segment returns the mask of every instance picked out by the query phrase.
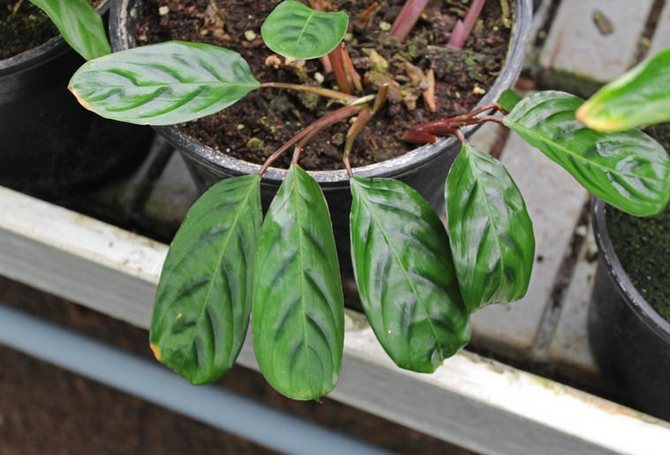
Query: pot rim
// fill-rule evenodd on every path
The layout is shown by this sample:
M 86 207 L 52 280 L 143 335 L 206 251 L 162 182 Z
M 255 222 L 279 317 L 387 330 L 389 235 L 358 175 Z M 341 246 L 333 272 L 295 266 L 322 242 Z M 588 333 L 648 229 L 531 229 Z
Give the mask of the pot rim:
M 493 103 L 504 90 L 512 86 L 521 72 L 525 58 L 525 50 L 530 32 L 532 17 L 532 0 L 515 0 L 515 17 L 507 54 L 503 68 L 493 84 L 475 107 Z M 239 175 L 256 173 L 261 169 L 261 165 L 238 159 L 203 144 L 192 137 L 182 132 L 176 126 L 164 126 L 154 128 L 176 147 L 189 154 L 191 158 L 208 167 L 225 168 Z M 380 162 L 353 168 L 354 174 L 363 177 L 400 176 L 412 169 L 427 163 L 457 143 L 454 137 L 442 138 L 435 144 L 430 144 L 417 148 L 397 157 Z M 130 0 L 117 1 L 111 11 L 110 36 L 114 51 L 124 50 L 130 48 L 131 38 L 126 28 L 128 7 Z M 309 171 L 310 175 L 320 184 L 333 185 L 348 185 L 349 177 L 344 169 L 339 170 Z M 264 182 L 281 183 L 289 170 L 274 167 L 270 167 L 263 177 Z M 465 128 L 466 135 L 472 134 L 478 127 Z
M 10 74 L 29 69 L 32 67 L 43 64 L 54 59 L 71 50 L 70 46 L 65 41 L 59 33 L 45 42 L 35 47 L 22 52 L 14 56 L 4 59 L 0 59 L 0 76 Z M 101 14 L 105 14 L 110 8 L 110 0 L 103 0 L 98 9 Z
M 606 213 L 607 207 L 605 202 L 597 198 L 593 198 L 591 207 L 595 238 L 600 255 L 606 266 L 609 274 L 615 283 L 618 292 L 632 312 L 654 333 L 666 343 L 670 343 L 670 322 L 664 319 L 646 300 L 639 292 L 628 276 L 614 248 L 607 227 Z

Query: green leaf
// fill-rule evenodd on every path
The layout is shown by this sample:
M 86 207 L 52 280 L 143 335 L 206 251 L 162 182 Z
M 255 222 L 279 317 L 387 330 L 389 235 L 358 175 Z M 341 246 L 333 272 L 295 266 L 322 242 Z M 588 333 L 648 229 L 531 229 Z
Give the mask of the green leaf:
M 69 45 L 86 60 L 90 60 L 110 54 L 112 50 L 107 37 L 105 28 L 101 17 L 93 7 L 88 0 L 31 0 L 29 1 L 46 13 L 58 29 L 62 36 Z
M 84 107 L 104 117 L 134 124 L 167 125 L 189 121 L 213 114 L 233 104 L 260 86 L 245 60 L 237 52 L 207 44 L 172 41 L 164 43 L 136 48 L 112 54 L 86 63 L 72 77 L 69 88 Z
M 189 211 L 172 244 L 165 262 L 158 287 L 151 325 L 150 338 L 152 349 L 159 360 L 195 384 L 207 383 L 215 380 L 231 368 L 242 346 L 247 330 L 251 304 L 253 257 L 260 231 L 262 213 L 260 203 L 260 178 L 257 174 L 223 180 L 214 186 L 201 197 Z
M 511 89 L 506 89 L 500 96 L 497 102 L 497 104 L 501 106 L 506 112 L 511 112 L 517 104 L 521 101 L 522 97 L 515 92 L 515 91 Z
M 285 57 L 300 60 L 317 58 L 328 54 L 336 48 L 343 39 L 347 31 L 349 18 L 345 12 L 323 12 L 314 10 L 300 2 L 292 0 L 285 0 L 276 7 L 266 19 L 262 27 L 261 32 L 264 42 L 272 51 Z
M 587 128 L 575 119 L 575 112 L 582 103 L 581 99 L 569 94 L 555 91 L 534 93 L 519 103 L 510 114 L 503 119 L 504 124 L 565 169 L 593 194 L 623 211 L 636 216 L 648 216 L 660 213 L 670 201 L 670 158 L 662 146 L 641 131 L 631 130 L 619 133 L 600 133 Z
M 620 131 L 667 121 L 670 120 L 670 48 L 659 53 L 601 89 L 577 111 L 577 118 L 591 128 L 599 131 L 612 132 Z
M 285 396 L 300 400 L 316 399 L 325 395 L 334 388 L 338 378 L 342 360 L 344 329 L 344 306 L 339 267 L 330 215 L 324 195 L 316 181 L 297 165 L 293 164 L 271 205 L 263 225 L 255 261 L 254 296 L 252 315 L 254 347 L 260 370 L 271 385 Z
M 391 179 L 373 179 L 354 177 L 351 181 L 353 200 L 350 222 L 351 234 L 351 248 L 355 277 L 364 309 L 374 332 L 385 350 L 399 367 L 420 372 L 433 372 L 440 364 L 466 344 L 469 338 L 469 315 L 461 296 L 454 268 L 447 235 L 439 218 L 422 197 L 405 183 Z
M 471 312 L 487 304 L 509 302 L 520 299 L 527 292 L 533 264 L 535 243 L 532 225 L 522 194 L 501 162 L 465 143 L 448 174 L 445 192 L 449 238 L 455 266 L 464 300 Z

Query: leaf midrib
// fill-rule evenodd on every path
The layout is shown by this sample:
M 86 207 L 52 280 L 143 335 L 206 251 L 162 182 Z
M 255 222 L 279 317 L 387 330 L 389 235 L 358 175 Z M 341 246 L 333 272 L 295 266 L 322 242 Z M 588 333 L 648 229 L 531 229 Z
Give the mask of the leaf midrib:
M 499 285 L 503 280 L 503 273 L 505 261 L 502 248 L 498 234 L 498 226 L 495 221 L 487 193 L 485 189 L 485 185 L 481 185 L 481 174 L 473 164 L 474 160 L 474 154 L 470 150 L 468 153 L 468 164 L 475 179 L 475 185 L 479 186 L 482 190 L 486 208 L 491 225 L 493 226 L 494 232 L 495 243 L 499 253 L 500 262 L 498 267 Z M 481 306 L 482 302 L 479 302 L 477 306 Z
M 382 223 L 379 222 L 379 217 L 375 215 L 376 211 L 369 205 L 365 196 L 361 195 L 361 199 L 363 203 L 368 209 L 379 228 L 385 241 L 391 250 L 394 257 L 400 267 L 407 282 L 413 293 L 416 297 L 420 307 L 426 316 L 433 336 L 436 342 L 436 347 L 442 360 L 444 357 L 444 352 L 438 337 L 430 314 L 425 306 L 423 301 L 416 289 L 413 282 L 409 277 L 408 273 L 404 266 L 403 262 L 401 261 L 398 253 L 389 240 L 389 236 L 384 228 Z
M 220 267 L 224 255 L 234 231 L 242 215 L 246 211 L 242 209 L 246 205 L 249 200 L 251 195 L 255 192 L 255 184 L 256 180 L 254 180 L 254 184 L 249 185 L 249 188 L 243 199 L 240 200 L 240 208 L 237 212 L 229 230 L 228 231 L 225 236 L 224 242 L 216 261 L 217 266 Z M 189 348 L 194 343 L 197 333 L 207 308 L 209 305 L 209 300 L 215 279 L 211 279 L 208 287 L 206 296 L 196 323 L 194 327 L 193 334 L 188 343 Z M 244 265 L 248 267 L 248 263 Z
M 513 129 L 517 128 L 529 136 L 542 142 L 551 144 L 566 154 L 600 169 L 606 173 L 615 173 L 622 176 L 638 178 L 639 179 L 653 182 L 657 182 L 658 180 L 647 176 L 643 176 L 629 172 L 621 172 L 615 169 L 609 168 L 592 160 L 587 159 L 582 156 L 571 151 L 570 149 L 563 146 L 561 144 L 534 132 L 534 130 L 526 127 L 517 122 L 506 117 L 502 120 L 507 124 L 507 126 Z M 663 163 L 654 162 L 657 164 L 662 165 Z M 652 162 L 650 159 L 648 162 Z
M 294 167 L 291 191 L 291 197 L 295 206 L 296 218 L 296 228 L 298 232 L 298 253 L 300 264 L 300 301 L 302 317 L 303 336 L 306 347 L 310 346 L 308 339 L 307 328 L 307 316 L 305 300 L 305 272 L 303 250 L 302 216 L 302 211 L 300 208 L 300 199 L 298 189 L 298 170 Z M 308 367 L 308 378 L 310 390 L 310 395 L 315 394 L 312 388 L 314 384 L 311 368 Z M 309 350 L 305 350 L 305 355 L 307 355 L 307 362 L 309 365 Z

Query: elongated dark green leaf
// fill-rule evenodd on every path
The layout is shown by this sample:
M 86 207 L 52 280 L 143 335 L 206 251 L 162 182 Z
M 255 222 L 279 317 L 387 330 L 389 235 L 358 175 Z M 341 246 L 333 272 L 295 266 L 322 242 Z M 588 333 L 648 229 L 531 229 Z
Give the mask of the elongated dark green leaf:
M 501 162 L 465 143 L 449 172 L 445 192 L 449 238 L 461 291 L 470 312 L 488 304 L 510 302 L 521 298 L 527 291 L 533 265 L 535 243 L 532 225 L 524 200 L 516 185 Z
M 271 205 L 264 222 L 255 261 L 254 296 L 252 315 L 255 354 L 261 371 L 270 384 L 279 392 L 291 398 L 301 400 L 316 399 L 325 395 L 334 388 L 338 378 L 342 359 L 344 328 L 343 298 L 338 261 L 330 216 L 324 196 L 317 182 L 298 166 L 293 165 Z
M 69 88 L 84 107 L 106 118 L 137 124 L 168 125 L 194 120 L 217 112 L 233 104 L 260 86 L 252 74 L 247 62 L 236 52 L 208 44 L 173 41 L 164 43 L 136 48 L 112 54 L 86 63 L 72 77 Z
M 158 287 L 151 325 L 150 339 L 154 353 L 159 360 L 195 384 L 207 383 L 217 379 L 233 365 L 246 335 L 251 307 L 251 294 L 253 259 L 259 235 L 262 215 L 260 203 L 260 179 L 258 174 L 227 179 L 215 185 L 198 200 L 188 213 L 169 250 Z
M 348 25 L 348 15 L 344 12 L 323 12 L 314 10 L 300 2 L 292 0 L 285 0 L 277 6 L 266 19 L 262 27 L 261 32 L 264 42 L 272 51 L 289 58 L 302 60 L 316 58 L 326 55 L 335 49 L 343 39 L 346 33 Z
M 577 110 L 577 118 L 591 128 L 599 131 L 612 132 L 621 131 L 662 122 L 670 120 L 670 48 L 659 53 L 601 89 Z
M 670 158 L 662 146 L 647 135 L 637 130 L 631 130 L 619 133 L 600 133 L 587 128 L 575 119 L 575 112 L 582 103 L 581 99 L 569 94 L 555 91 L 548 91 L 535 93 L 521 101 L 503 121 L 507 126 L 564 168 L 592 193 L 612 205 L 634 216 L 646 216 L 658 214 L 664 209 L 670 199 Z
M 29 0 L 36 6 L 46 13 L 58 29 L 62 36 L 69 45 L 86 60 L 91 60 L 112 53 L 102 18 L 92 6 L 88 0 Z
M 469 338 L 469 315 L 460 293 L 446 232 L 439 218 L 419 194 L 402 182 L 390 179 L 371 179 L 355 177 L 351 180 L 353 203 L 350 222 L 352 256 L 356 281 L 365 312 L 376 335 L 385 350 L 399 367 L 420 372 L 433 372 L 442 362 L 466 344 Z

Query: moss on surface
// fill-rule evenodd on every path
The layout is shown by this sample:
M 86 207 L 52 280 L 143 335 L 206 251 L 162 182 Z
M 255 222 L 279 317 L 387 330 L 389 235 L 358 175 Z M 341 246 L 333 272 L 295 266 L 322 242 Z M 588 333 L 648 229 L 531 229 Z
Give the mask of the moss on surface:
M 56 36 L 58 32 L 46 15 L 41 12 L 38 8 L 26 1 L 21 3 L 13 1 L 7 2 L 0 1 L 0 59 L 8 58 L 35 47 Z
M 640 293 L 663 318 L 670 321 L 670 208 L 657 217 L 645 218 L 636 218 L 608 206 L 607 211 L 607 225 L 614 248 L 627 274 Z M 648 132 L 668 150 L 670 150 L 670 123 L 648 129 Z
M 670 210 L 666 210 L 663 215 L 650 218 L 635 218 L 608 206 L 607 213 L 608 229 L 616 252 L 627 274 L 640 293 L 661 316 L 670 321 Z

